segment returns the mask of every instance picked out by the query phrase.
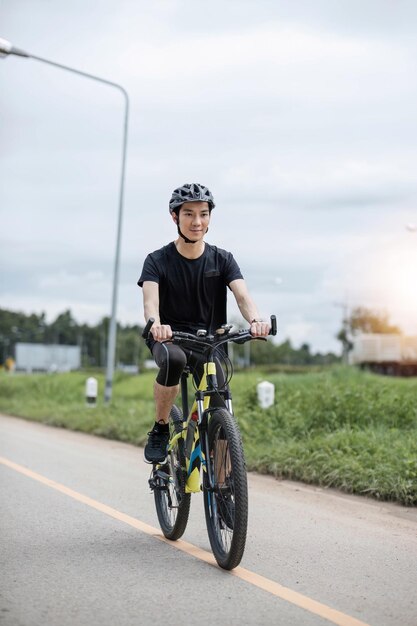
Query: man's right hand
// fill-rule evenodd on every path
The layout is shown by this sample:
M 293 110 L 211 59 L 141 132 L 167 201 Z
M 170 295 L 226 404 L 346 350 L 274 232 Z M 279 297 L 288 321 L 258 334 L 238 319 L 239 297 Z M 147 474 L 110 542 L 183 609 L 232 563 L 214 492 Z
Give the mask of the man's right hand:
M 163 325 L 154 323 L 150 331 L 155 341 L 161 342 L 172 338 L 172 330 L 170 325 Z

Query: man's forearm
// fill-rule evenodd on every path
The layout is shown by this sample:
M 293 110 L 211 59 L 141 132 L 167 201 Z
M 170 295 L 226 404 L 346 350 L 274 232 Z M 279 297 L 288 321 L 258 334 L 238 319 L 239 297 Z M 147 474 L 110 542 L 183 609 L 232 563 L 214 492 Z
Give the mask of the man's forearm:
M 147 322 L 151 317 L 154 318 L 156 324 L 160 323 L 159 311 L 157 307 L 151 303 L 144 303 L 144 313 L 145 321 Z
M 237 279 L 230 284 L 230 288 L 231 288 L 242 316 L 250 323 L 255 319 L 259 319 L 260 317 L 257 306 L 250 295 L 245 283 L 243 279 Z
M 261 320 L 257 307 L 247 291 L 248 290 L 241 290 L 241 292 L 236 299 L 239 308 L 242 315 L 250 324 L 250 332 L 255 337 L 265 337 L 269 334 L 270 326 L 268 322 Z
M 255 319 L 259 319 L 260 317 L 258 310 L 254 302 L 250 296 L 247 295 L 241 299 L 237 302 L 239 309 L 242 315 L 246 320 L 247 322 L 251 323 Z

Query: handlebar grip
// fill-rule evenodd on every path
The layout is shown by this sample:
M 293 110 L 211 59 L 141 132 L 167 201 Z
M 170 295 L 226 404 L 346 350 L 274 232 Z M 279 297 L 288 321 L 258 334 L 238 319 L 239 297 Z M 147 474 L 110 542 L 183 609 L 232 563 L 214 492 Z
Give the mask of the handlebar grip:
M 147 339 L 150 330 L 155 321 L 155 319 L 151 317 L 148 320 L 142 333 L 142 337 L 145 339 Z
M 275 315 L 271 315 L 271 329 L 269 333 L 271 335 L 275 336 L 277 333 L 277 324 L 276 317 Z

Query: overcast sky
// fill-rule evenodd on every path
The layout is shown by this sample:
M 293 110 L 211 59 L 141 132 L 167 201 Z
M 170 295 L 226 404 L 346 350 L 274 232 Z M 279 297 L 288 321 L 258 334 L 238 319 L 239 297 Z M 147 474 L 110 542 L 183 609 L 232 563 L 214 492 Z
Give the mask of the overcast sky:
M 278 314 L 280 342 L 289 336 L 296 346 L 308 341 L 314 350 L 341 350 L 334 337 L 340 327 L 343 306 L 361 305 L 386 310 L 406 332 L 417 334 L 417 234 L 405 226 L 417 223 L 417 87 L 415 66 L 417 55 L 417 3 L 413 0 L 220 1 L 180 0 L 89 0 L 0 0 L 0 36 L 28 52 L 122 84 L 130 94 L 130 113 L 118 317 L 124 323 L 143 323 L 141 293 L 136 284 L 146 254 L 175 239 L 176 232 L 167 209 L 172 189 L 186 182 L 202 182 L 212 190 L 216 203 L 207 240 L 233 252 L 263 315 Z M 46 311 L 49 320 L 69 307 L 78 321 L 94 323 L 110 312 L 121 158 L 123 99 L 115 89 L 29 59 L 10 57 L 0 60 L 0 240 L 1 268 L 0 307 L 28 312 Z M 230 300 L 230 316 L 236 315 L 236 306 Z

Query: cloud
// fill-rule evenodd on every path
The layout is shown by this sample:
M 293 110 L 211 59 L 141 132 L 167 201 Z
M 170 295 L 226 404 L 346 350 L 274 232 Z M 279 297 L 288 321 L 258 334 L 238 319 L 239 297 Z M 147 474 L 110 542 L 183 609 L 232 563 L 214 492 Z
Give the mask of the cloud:
M 330 159 L 316 155 L 316 159 L 298 161 L 280 156 L 266 163 L 252 162 L 231 166 L 224 176 L 224 180 L 231 189 L 239 188 L 247 203 L 268 201 L 287 206 L 334 208 L 345 206 L 352 208 L 361 207 L 378 206 L 401 202 L 416 192 L 415 179 L 410 160 L 405 154 L 400 161 L 392 162 L 387 157 L 371 160 L 355 158 L 341 159 L 336 158 Z
M 105 277 L 102 271 L 97 271 L 93 272 L 89 271 L 82 275 L 71 273 L 61 270 L 61 271 L 49 274 L 40 278 L 39 283 L 40 289 L 68 289 L 81 284 L 88 289 L 101 283 L 104 283 Z
M 209 12 L 201 2 L 190 7 L 184 0 L 147 2 L 123 0 L 115 7 L 113 2 L 38 2 L 2 3 L 3 34 L 24 49 L 125 85 L 131 99 L 118 314 L 123 323 L 141 320 L 141 292 L 135 285 L 146 253 L 173 239 L 176 233 L 166 206 L 172 189 L 185 181 L 199 180 L 212 189 L 217 203 L 207 240 L 233 251 L 263 314 L 277 313 L 282 337 L 288 333 L 294 342 L 307 340 L 314 348 L 338 348 L 333 336 L 340 325 L 341 311 L 332 303 L 342 301 L 348 290 L 351 302 L 370 303 L 373 285 L 382 293 L 385 232 L 394 235 L 408 222 L 415 222 L 417 126 L 415 122 L 417 86 L 413 78 L 416 53 L 415 3 L 375 1 L 281 3 L 213 0 Z M 70 307 L 81 320 L 96 321 L 109 312 L 113 269 L 120 174 L 123 101 L 116 90 L 34 61 L 8 58 L 1 63 L 2 150 L 0 156 L 1 255 L 3 272 L 0 296 L 4 306 L 57 312 Z M 379 249 L 374 263 L 369 251 Z
M 293 338 L 292 339 L 295 343 L 299 345 L 303 343 L 309 343 L 309 339 L 313 336 L 317 334 L 318 329 L 318 325 L 304 320 L 301 316 L 298 316 L 298 320 L 290 323 L 285 326 L 283 335 Z

